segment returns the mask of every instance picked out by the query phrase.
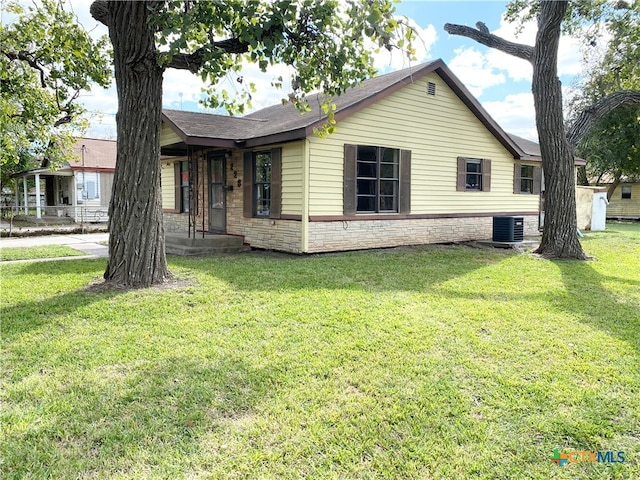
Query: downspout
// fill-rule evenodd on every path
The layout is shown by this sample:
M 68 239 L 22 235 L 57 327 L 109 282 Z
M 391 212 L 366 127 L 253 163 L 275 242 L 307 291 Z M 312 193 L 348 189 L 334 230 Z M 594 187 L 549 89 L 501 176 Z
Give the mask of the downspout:
M 302 222 L 301 249 L 302 253 L 308 253 L 309 249 L 309 212 L 310 180 L 310 142 L 308 138 L 305 138 L 303 152 L 303 168 L 302 175 L 303 179 L 302 192 Z

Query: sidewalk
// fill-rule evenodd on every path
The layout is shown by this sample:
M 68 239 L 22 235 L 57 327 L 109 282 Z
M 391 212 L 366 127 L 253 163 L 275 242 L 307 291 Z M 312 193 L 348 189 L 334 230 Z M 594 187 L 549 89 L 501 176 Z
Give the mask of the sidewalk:
M 108 246 L 97 243 L 107 241 L 109 237 L 109 233 L 91 233 L 89 234 L 49 235 L 25 237 L 13 237 L 9 238 L 5 237 L 0 238 L 0 248 L 23 247 L 27 247 L 47 245 L 65 245 L 85 253 L 92 258 L 108 257 Z M 85 257 L 64 257 L 64 259 L 76 259 Z M 11 262 L 1 262 L 5 264 Z

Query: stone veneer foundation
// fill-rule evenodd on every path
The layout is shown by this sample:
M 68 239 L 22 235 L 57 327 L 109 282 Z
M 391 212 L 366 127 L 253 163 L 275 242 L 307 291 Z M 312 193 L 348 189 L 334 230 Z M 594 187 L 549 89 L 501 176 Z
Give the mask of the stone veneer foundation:
M 468 217 L 459 218 L 355 221 L 321 222 L 310 222 L 309 227 L 309 244 L 308 253 L 391 247 L 398 246 L 456 242 L 491 239 L 493 231 L 493 217 Z M 524 216 L 524 236 L 538 235 L 538 216 Z
M 493 217 L 440 218 L 436 219 L 373 220 L 365 221 L 326 221 L 309 223 L 308 251 L 303 252 L 301 234 L 302 225 L 300 221 L 276 219 L 253 219 L 238 217 L 228 217 L 227 233 L 233 235 L 242 235 L 246 244 L 253 247 L 295 253 L 315 253 L 354 250 L 400 246 L 484 240 L 492 239 Z M 178 214 L 164 212 L 165 229 L 166 233 L 188 232 L 188 215 Z M 525 216 L 524 236 L 534 236 L 538 234 L 538 216 Z

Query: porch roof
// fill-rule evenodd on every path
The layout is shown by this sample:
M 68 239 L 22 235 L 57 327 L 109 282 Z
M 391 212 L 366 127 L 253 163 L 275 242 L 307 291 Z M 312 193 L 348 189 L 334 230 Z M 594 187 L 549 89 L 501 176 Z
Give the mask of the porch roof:
M 517 144 L 524 154 L 521 158 L 523 160 L 542 161 L 540 145 L 535 142 L 513 134 L 509 134 L 509 137 Z M 586 160 L 578 157 L 574 157 L 574 164 L 577 166 L 581 166 L 586 165 Z
M 48 168 L 42 168 L 34 169 L 26 171 L 18 172 L 10 176 L 13 178 L 18 178 L 35 176 L 37 174 L 44 176 L 63 176 L 68 177 L 73 176 L 73 171 L 67 164 L 66 166 L 56 170 L 52 170 Z

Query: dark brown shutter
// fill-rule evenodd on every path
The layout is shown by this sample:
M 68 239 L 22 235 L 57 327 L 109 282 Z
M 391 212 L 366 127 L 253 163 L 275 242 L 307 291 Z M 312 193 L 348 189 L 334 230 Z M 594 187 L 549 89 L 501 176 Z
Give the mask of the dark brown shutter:
M 174 190 L 175 190 L 174 194 L 175 198 L 174 201 L 175 209 L 178 213 L 182 211 L 182 201 L 181 178 L 181 162 L 174 162 L 174 183 L 175 181 Z
M 410 213 L 411 187 L 411 150 L 401 150 L 400 159 L 399 188 L 400 186 L 399 205 L 399 213 L 407 214 Z
M 244 217 L 252 218 L 253 214 L 253 152 L 248 151 L 244 153 L 243 162 L 243 213 Z
M 516 194 L 520 194 L 521 192 L 521 164 L 517 163 L 514 165 L 513 186 L 513 193 Z
M 534 166 L 533 173 L 533 194 L 540 194 L 541 192 L 542 174 L 542 167 L 538 166 Z
M 491 160 L 487 159 L 482 159 L 482 191 L 490 192 L 491 188 Z
M 282 173 L 281 150 L 280 148 L 271 149 L 271 166 L 270 207 L 270 218 L 279 219 L 281 216 L 282 192 Z
M 456 191 L 466 191 L 466 159 L 462 157 L 457 157 L 457 180 Z
M 345 144 L 344 147 L 344 162 L 343 185 L 343 211 L 344 215 L 354 215 L 356 212 L 356 169 L 357 146 Z

